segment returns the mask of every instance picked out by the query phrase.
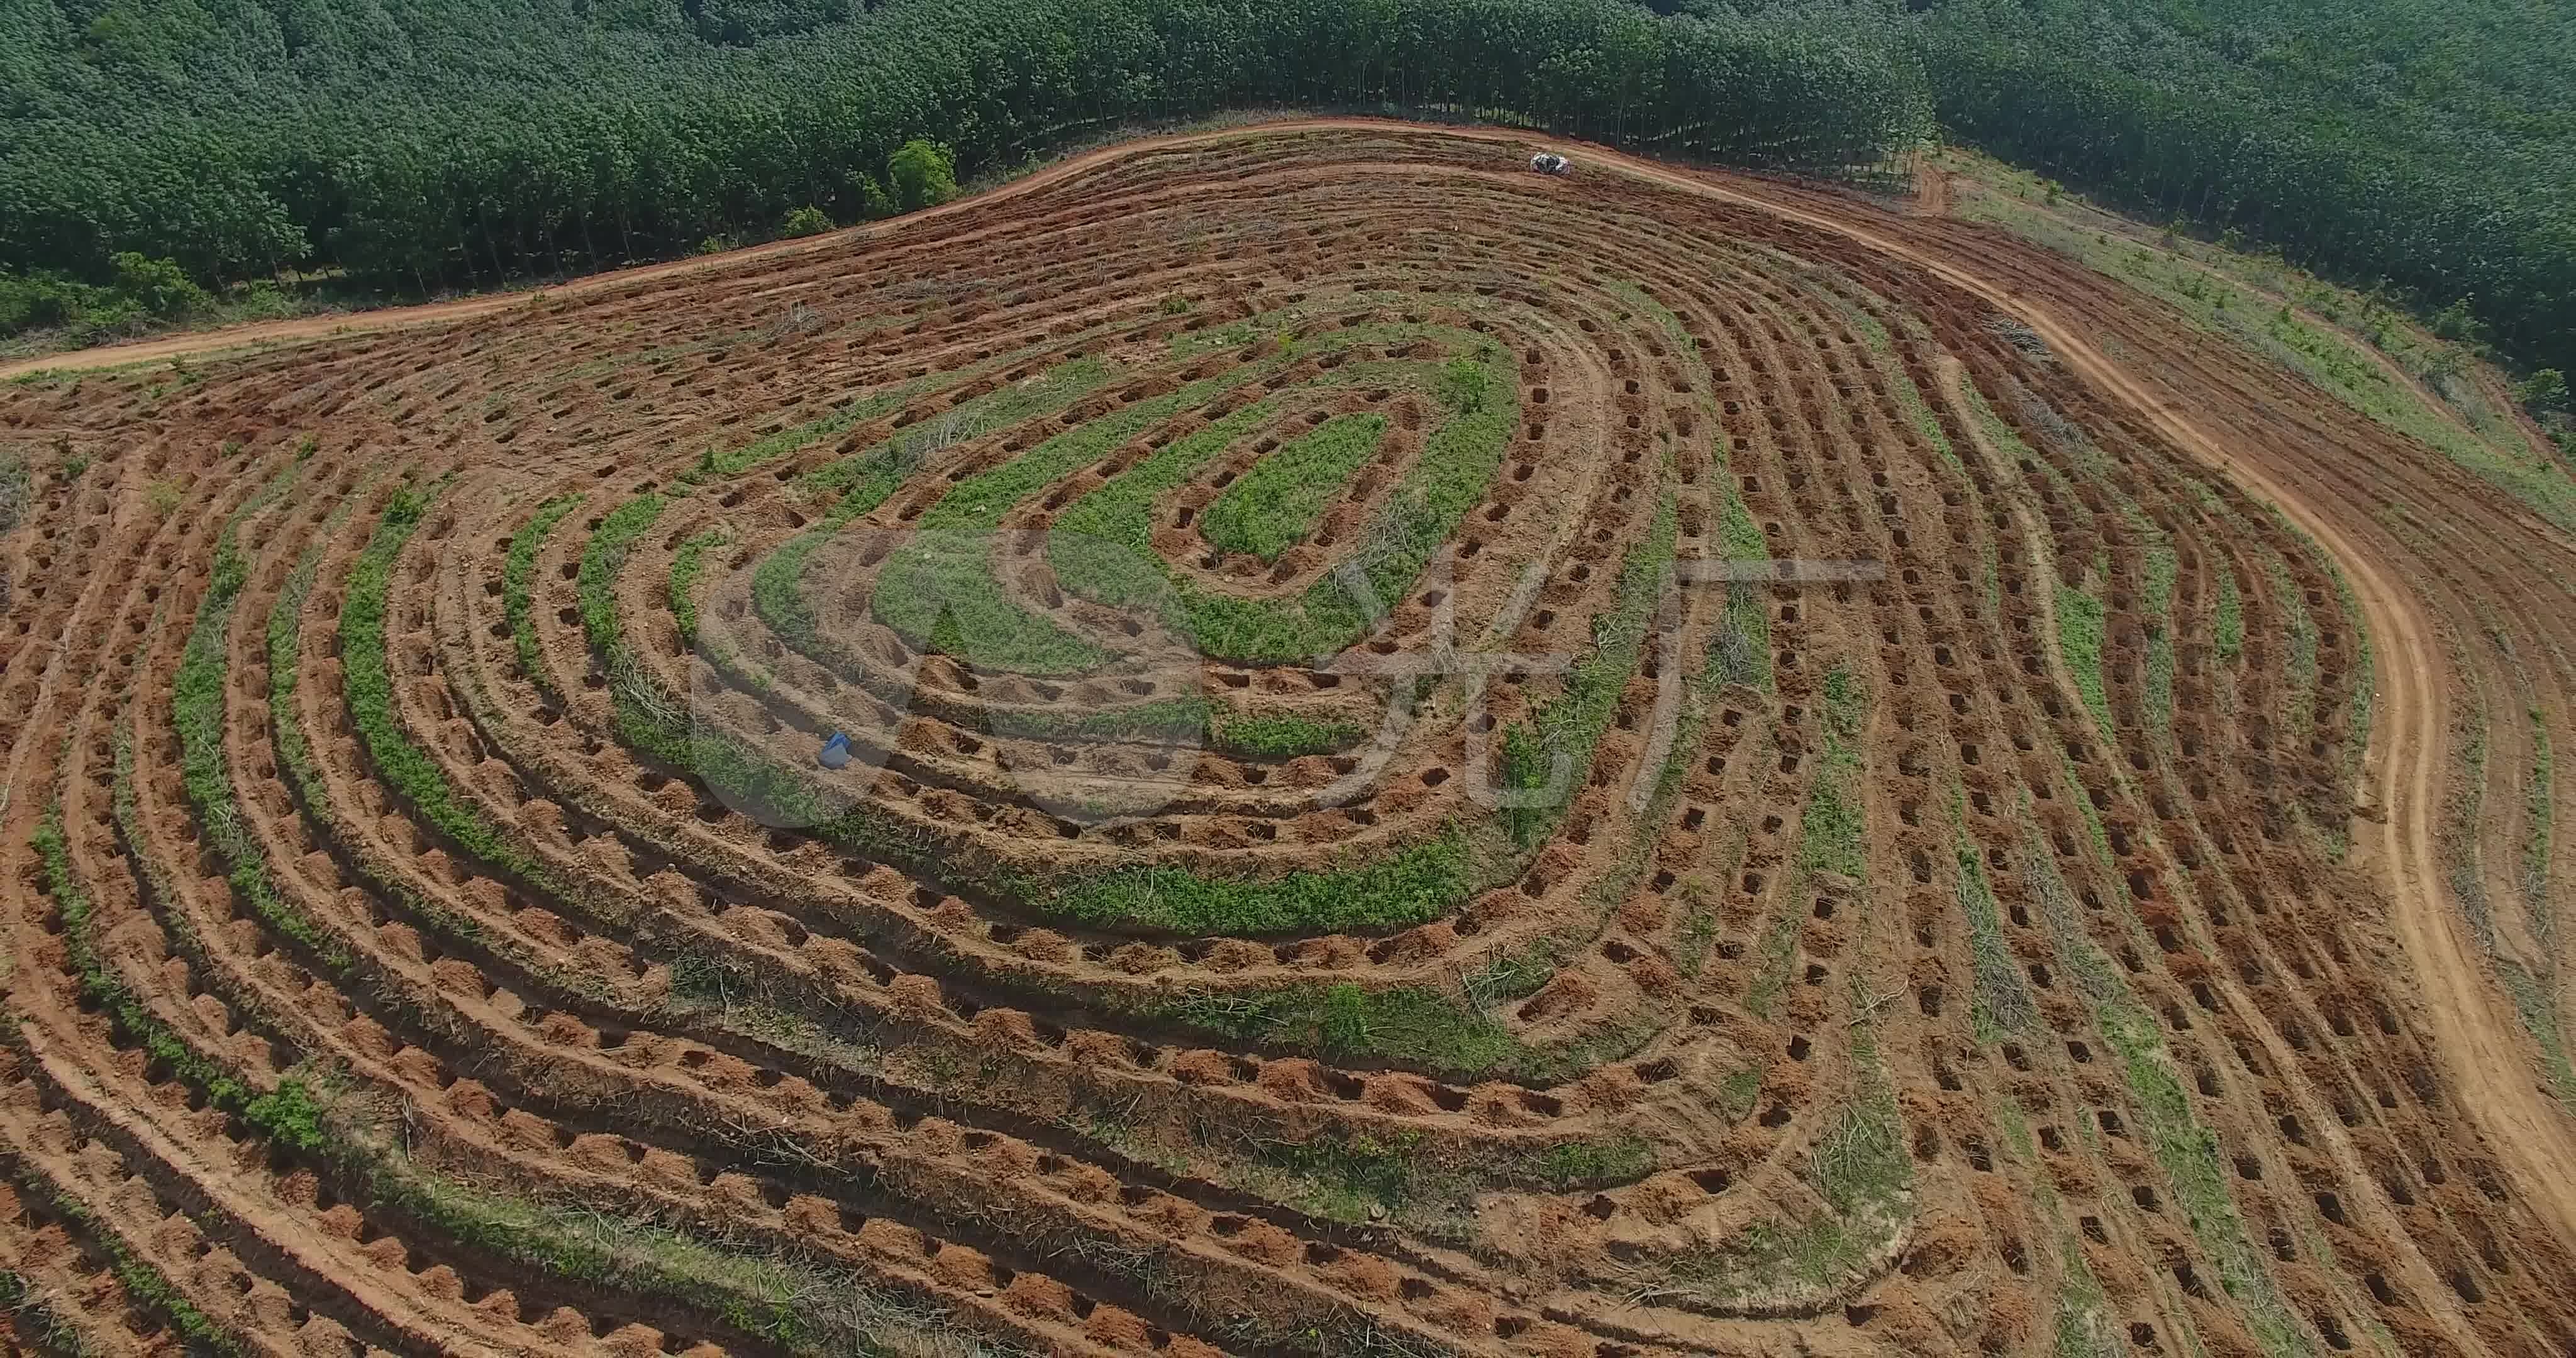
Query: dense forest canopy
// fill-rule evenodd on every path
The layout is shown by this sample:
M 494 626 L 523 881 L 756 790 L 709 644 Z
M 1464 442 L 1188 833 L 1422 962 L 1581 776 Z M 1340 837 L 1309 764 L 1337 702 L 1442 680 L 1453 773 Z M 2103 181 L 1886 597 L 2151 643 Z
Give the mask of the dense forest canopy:
M 2384 280 L 2432 312 L 2462 301 L 2503 350 L 2534 365 L 2576 369 L 2576 68 L 2576 6 L 2533 0 L 1943 0 L 1913 20 L 1943 125 L 1955 136 L 2133 208 L 2240 233 L 2314 267 L 2365 284 Z
M 361 290 L 422 291 L 681 253 L 705 241 L 770 235 L 806 206 L 842 223 L 887 209 L 886 159 L 915 136 L 947 141 L 966 173 L 1126 120 L 1175 118 L 1249 104 L 1392 107 L 1518 120 L 1671 155 L 1815 171 L 1884 162 L 1933 127 L 2132 207 L 2242 234 L 2363 284 L 2382 279 L 2431 311 L 2462 300 L 2503 349 L 2533 365 L 2576 366 L 2576 7 L 2521 0 L 1266 0 L 380 0 L 0 0 L 0 270 L 111 285 L 159 259 L 212 286 L 297 267 L 340 270 Z
M 1081 128 L 1258 103 L 1388 104 L 1517 117 L 1602 137 L 1655 142 L 1681 154 L 1788 167 L 1874 160 L 1929 129 L 1922 77 L 1891 21 L 1837 22 L 1834 10 L 1666 19 L 1614 0 L 907 0 L 857 12 L 833 0 L 0 0 L 6 134 L 0 161 L 0 264 L 102 279 L 120 250 L 176 260 L 195 278 L 220 282 L 315 262 L 395 285 L 435 286 L 687 250 L 708 236 L 774 232 L 787 213 L 810 204 L 845 222 L 866 213 L 890 152 L 924 134 L 950 143 L 963 170 L 1032 152 Z

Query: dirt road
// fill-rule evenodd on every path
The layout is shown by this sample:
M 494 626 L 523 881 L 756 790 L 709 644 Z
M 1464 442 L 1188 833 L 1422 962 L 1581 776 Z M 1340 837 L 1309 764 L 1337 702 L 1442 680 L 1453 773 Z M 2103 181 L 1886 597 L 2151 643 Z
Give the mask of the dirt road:
M 2439 892 L 2434 823 L 2441 797 L 2447 695 L 2430 619 L 2420 598 L 2363 548 L 2356 534 L 2276 469 L 2230 453 L 2228 444 L 2090 343 L 2073 319 L 1957 254 L 1925 248 L 1800 204 L 1798 193 L 1768 193 L 1759 181 L 1700 174 L 1590 146 L 1507 130 L 1441 128 L 1444 135 L 1552 148 L 1576 158 L 1577 176 L 1613 169 L 1666 187 L 1767 211 L 1903 259 L 2023 320 L 2072 368 L 2141 413 L 2166 437 L 2273 502 L 2332 555 L 2351 583 L 2370 629 L 2380 684 L 2370 774 L 2387 815 L 2378 830 L 2396 928 L 2426 1000 L 2425 1013 L 2460 1103 L 2480 1122 L 2518 1187 L 2564 1241 L 2576 1243 L 2576 1125 L 2537 1087 L 2521 1030 L 2504 997 L 2488 982 L 2475 947 Z M 823 235 L 591 276 L 548 289 L 550 297 L 577 296 L 807 251 L 833 250 L 901 231 L 925 218 L 979 209 L 1138 153 L 1281 132 L 1410 126 L 1357 119 L 1305 119 L 1143 139 L 1077 155 L 992 191 L 923 213 Z M 0 378 L 41 369 L 87 369 L 459 321 L 524 305 L 525 294 L 498 294 L 420 306 L 247 325 L 56 355 L 0 367 Z

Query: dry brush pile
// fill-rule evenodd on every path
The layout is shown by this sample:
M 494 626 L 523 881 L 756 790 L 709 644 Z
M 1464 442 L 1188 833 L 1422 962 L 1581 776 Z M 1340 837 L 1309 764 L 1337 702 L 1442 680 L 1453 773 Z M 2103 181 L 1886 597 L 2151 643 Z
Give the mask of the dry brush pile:
M 875 239 L 435 330 L 0 392 L 0 434 L 34 459 L 8 561 L 7 1017 L 0 1110 L 17 1338 L 71 1352 L 1377 1354 L 2570 1352 L 2570 1264 L 2447 1085 L 2379 940 L 2374 885 L 2345 861 L 2371 692 L 2370 638 L 2327 555 L 1981 299 L 1926 268 L 1776 212 L 1607 174 L 1528 176 L 1508 142 L 1322 129 L 1159 148 Z M 1932 250 L 1984 250 L 2155 365 L 2190 350 L 2178 327 L 2037 251 L 1838 197 L 1743 185 Z M 2289 378 L 2213 370 L 2207 396 L 2261 446 Z M 2355 417 L 2304 412 L 2356 447 L 2390 444 Z M 832 731 L 852 736 L 850 769 L 814 764 Z

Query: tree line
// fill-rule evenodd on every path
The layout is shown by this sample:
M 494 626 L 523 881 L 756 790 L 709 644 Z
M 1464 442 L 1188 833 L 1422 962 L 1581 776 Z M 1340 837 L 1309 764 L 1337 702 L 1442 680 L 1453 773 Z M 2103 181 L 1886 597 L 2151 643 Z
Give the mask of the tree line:
M 295 271 L 335 271 L 356 289 L 416 293 L 595 268 L 780 232 L 804 208 L 842 224 L 900 208 L 889 164 L 907 141 L 934 136 L 964 173 L 1021 160 L 1087 130 L 1255 105 L 1386 107 L 1513 121 L 1715 161 L 1803 170 L 1875 162 L 1900 153 L 1929 129 L 1928 89 L 1892 14 L 1865 7 L 1663 17 L 1617 0 L 907 0 L 866 11 L 810 0 L 114 0 L 19 0 L 0 12 L 0 264 L 22 280 L 112 285 L 121 254 L 168 261 L 208 288 Z
M 2288 259 L 2367 288 L 2379 283 L 2426 315 L 2446 314 L 2528 368 L 2576 370 L 2576 7 L 2498 0 L 2198 0 L 1945 0 L 1911 21 L 1945 131 L 2004 159 L 2077 185 L 2115 206 L 2279 249 Z
M 166 313 L 189 298 L 160 265 L 213 292 L 282 272 L 327 273 L 357 296 L 425 293 L 608 266 L 901 209 L 889 161 L 913 139 L 943 141 L 968 176 L 1107 128 L 1261 105 L 1367 108 L 1515 122 L 1697 160 L 1810 172 L 1883 164 L 1934 128 L 2136 211 L 2242 235 L 2310 267 L 2461 318 L 2529 368 L 2576 368 L 2576 11 L 2514 0 L 1774 0 L 790 0 L 0 0 L 0 334 L 94 306 L 114 315 Z

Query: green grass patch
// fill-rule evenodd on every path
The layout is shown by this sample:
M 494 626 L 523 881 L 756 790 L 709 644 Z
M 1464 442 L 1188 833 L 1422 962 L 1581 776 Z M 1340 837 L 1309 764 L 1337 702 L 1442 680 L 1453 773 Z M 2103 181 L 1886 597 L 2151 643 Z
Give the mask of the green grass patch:
M 684 646 L 696 645 L 698 618 L 696 596 L 697 586 L 705 571 L 707 552 L 728 542 L 727 535 L 722 529 L 709 529 L 684 541 L 676 552 L 669 572 L 667 596 Z
M 1177 933 L 1248 936 L 1397 928 L 1437 918 L 1454 908 L 1485 880 L 1491 868 L 1480 867 L 1465 830 L 1454 826 L 1380 861 L 1321 871 L 1299 870 L 1268 878 L 1203 877 L 1181 868 L 1161 865 L 1126 868 L 1089 876 L 1049 893 L 1042 903 L 1047 912 L 1092 925 L 1165 930 Z
M 1187 997 L 1153 1008 L 1149 1016 L 1186 1024 L 1236 1040 L 1341 1058 L 1365 1056 L 1439 1074 L 1469 1076 L 1513 1069 L 1527 1051 L 1502 1023 L 1435 990 L 1415 986 L 1372 990 L 1351 983 L 1328 986 L 1300 986 L 1256 993 Z
M 1765 1074 L 1763 1067 L 1756 1066 L 1733 1071 L 1721 1081 L 1717 1098 L 1719 1109 L 1730 1122 L 1739 1122 L 1751 1114 L 1758 1101 Z
M 1866 876 L 1866 818 L 1861 785 L 1865 767 L 1858 745 L 1868 706 L 1868 695 L 1860 679 L 1847 664 L 1838 662 L 1823 681 L 1824 712 L 1823 739 L 1819 765 L 1801 821 L 1797 861 L 1803 874 L 1831 873 L 1858 883 Z
M 1728 683 L 1742 683 L 1768 692 L 1773 682 L 1769 616 L 1759 587 L 1750 581 L 1733 581 L 1728 584 L 1727 597 L 1707 658 L 1706 679 L 1713 686 Z M 1737 492 L 1730 488 L 1725 495 L 1719 526 L 1726 561 L 1733 563 L 1763 562 L 1772 558 L 1768 540 Z
M 503 606 L 522 670 L 548 699 L 560 704 L 561 697 L 542 661 L 532 615 L 532 582 L 536 556 L 545 539 L 558 522 L 580 504 L 583 497 L 569 493 L 544 502 L 536 514 L 513 535 L 505 561 Z
M 13 530 L 24 520 L 29 505 L 33 502 L 34 478 L 26 459 L 15 450 L 0 452 L 0 535 Z
M 2245 625 L 2242 594 L 2232 571 L 2222 571 L 2219 577 L 2219 589 L 2213 617 L 2213 643 L 2220 658 L 2231 662 L 2241 658 L 2245 637 Z
M 1211 544 L 1229 552 L 1251 553 L 1267 564 L 1310 536 L 1323 509 L 1336 498 L 1342 486 L 1377 454 L 1388 424 L 1382 415 L 1360 414 L 1332 417 L 1310 433 L 1265 455 L 1207 507 L 1200 520 L 1202 533 Z
M 2249 1238 L 2227 1185 L 2228 1174 L 2216 1135 L 2196 1118 L 2152 1017 L 2128 1003 L 2096 1013 L 2101 1032 L 2118 1056 L 2141 1112 L 2142 1130 L 2169 1179 L 2185 1220 L 2216 1263 L 2224 1290 L 2241 1305 L 2247 1322 L 2269 1354 L 2311 1353 L 2304 1331 Z
M 2102 667 L 2105 615 L 2102 602 L 2081 588 L 2062 587 L 2056 591 L 2056 616 L 2060 653 L 2069 670 L 2080 697 L 2106 736 L 2114 729 Z
M 2175 645 L 2172 607 L 2178 572 L 2178 554 L 2164 533 L 2132 504 L 2125 511 L 2144 542 L 2141 608 L 2147 619 L 2144 689 L 2143 700 L 2151 735 L 2160 743 L 2169 742 L 2174 706 Z
M 2301 744 L 2312 723 L 2318 670 L 2317 653 L 2317 628 L 2297 581 L 2279 560 L 2266 562 L 2274 597 L 2284 615 L 2284 639 L 2288 645 L 2284 666 L 2283 718 L 2290 732 L 2298 734 Z
M 1291 715 L 1237 715 L 1217 717 L 1208 725 L 1212 746 L 1228 753 L 1256 759 L 1286 759 L 1311 754 L 1326 753 L 1348 748 L 1368 735 L 1362 728 L 1350 722 L 1322 722 Z

